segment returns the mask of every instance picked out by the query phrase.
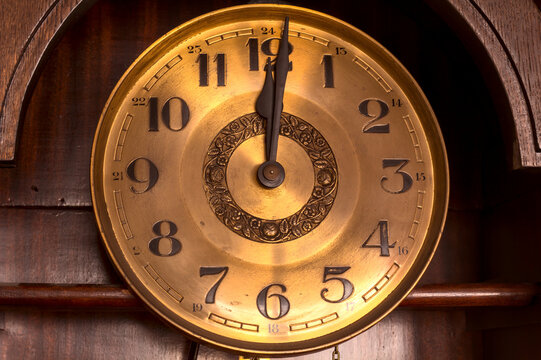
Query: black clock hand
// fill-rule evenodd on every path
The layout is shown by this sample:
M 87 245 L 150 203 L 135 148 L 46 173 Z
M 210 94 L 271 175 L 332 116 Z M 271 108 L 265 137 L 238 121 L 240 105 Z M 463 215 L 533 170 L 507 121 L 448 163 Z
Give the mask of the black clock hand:
M 288 38 L 289 18 L 286 16 L 284 23 L 284 28 L 282 37 L 280 42 L 275 69 L 275 83 L 274 106 L 272 125 L 273 125 L 270 150 L 270 155 L 268 161 L 276 161 L 281 114 L 283 109 L 283 99 L 287 75 L 288 75 L 289 65 L 289 51 Z
M 266 75 L 264 85 L 262 90 L 256 102 L 256 112 L 262 117 L 266 119 L 266 133 L 265 138 L 266 160 L 268 161 L 270 156 L 270 152 L 272 129 L 272 119 L 274 99 L 274 83 L 272 75 L 272 68 L 269 56 L 266 63 Z
M 270 188 L 274 188 L 281 185 L 285 177 L 285 172 L 282 166 L 276 161 L 281 114 L 283 107 L 283 98 L 286 80 L 289 67 L 289 55 L 288 36 L 289 18 L 286 16 L 283 34 L 280 44 L 275 67 L 275 81 L 273 85 L 272 80 L 272 72 L 270 64 L 270 57 L 267 60 L 266 76 L 264 86 L 261 93 L 256 102 L 256 111 L 263 117 L 267 119 L 266 134 L 266 162 L 261 165 L 258 170 L 258 178 L 261 184 Z M 272 92 L 272 87 L 274 87 L 274 98 Z

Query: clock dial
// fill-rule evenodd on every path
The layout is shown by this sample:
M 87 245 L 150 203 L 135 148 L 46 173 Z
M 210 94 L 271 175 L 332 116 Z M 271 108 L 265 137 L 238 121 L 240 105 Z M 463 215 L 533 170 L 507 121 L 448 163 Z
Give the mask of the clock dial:
M 418 86 L 398 61 L 367 35 L 332 17 L 302 8 L 271 5 L 255 5 L 225 9 L 201 17 L 172 30 L 143 53 L 123 76 L 107 103 L 96 134 L 92 160 L 92 190 L 96 216 L 110 257 L 133 290 L 160 316 L 195 338 L 236 351 L 264 354 L 300 353 L 330 346 L 362 332 L 392 310 L 417 282 L 435 250 L 445 217 L 448 191 L 447 160 L 437 121 Z M 271 180 L 282 177 L 269 186 L 261 178 Z

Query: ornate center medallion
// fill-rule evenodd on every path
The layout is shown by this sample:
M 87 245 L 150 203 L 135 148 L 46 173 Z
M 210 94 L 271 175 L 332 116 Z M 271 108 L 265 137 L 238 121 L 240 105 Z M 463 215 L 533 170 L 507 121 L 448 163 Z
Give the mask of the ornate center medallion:
M 306 151 L 312 163 L 314 172 L 314 185 L 311 195 L 306 203 L 296 212 L 292 215 L 281 219 L 263 219 L 253 215 L 242 209 L 235 201 L 229 190 L 227 183 L 227 168 L 232 155 L 239 145 L 252 137 L 265 134 L 265 120 L 256 113 L 252 113 L 236 119 L 223 128 L 212 141 L 208 149 L 203 168 L 204 186 L 208 201 L 214 213 L 222 223 L 232 231 L 250 240 L 269 243 L 279 243 L 294 240 L 307 234 L 317 227 L 325 218 L 331 209 L 337 194 L 338 180 L 338 169 L 334 155 L 329 145 L 320 132 L 307 122 L 291 114 L 283 113 L 281 119 L 280 135 L 292 139 Z

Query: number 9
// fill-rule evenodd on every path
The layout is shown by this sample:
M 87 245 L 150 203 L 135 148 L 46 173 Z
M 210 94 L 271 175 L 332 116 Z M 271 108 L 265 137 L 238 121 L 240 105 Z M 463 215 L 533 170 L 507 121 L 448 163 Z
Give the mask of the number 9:
M 134 185 L 130 186 L 131 191 L 136 194 L 140 194 L 145 192 L 151 189 L 155 185 L 157 181 L 159 176 L 157 167 L 149 159 L 143 158 L 136 158 L 127 165 L 126 173 L 129 179 L 137 183 L 146 184 L 142 190 L 138 190 Z M 145 173 L 147 175 L 140 178 L 141 173 Z M 145 169 L 140 169 L 141 166 Z M 146 163 L 146 166 L 142 165 Z

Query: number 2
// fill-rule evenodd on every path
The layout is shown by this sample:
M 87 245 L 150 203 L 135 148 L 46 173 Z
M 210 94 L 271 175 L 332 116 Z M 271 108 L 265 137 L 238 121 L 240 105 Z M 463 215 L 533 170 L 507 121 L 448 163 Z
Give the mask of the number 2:
M 381 100 L 377 99 L 366 99 L 360 103 L 358 108 L 360 113 L 364 116 L 371 118 L 362 128 L 363 133 L 390 133 L 390 123 L 382 124 L 375 124 L 376 121 L 381 119 L 386 116 L 389 112 L 389 108 L 387 104 Z M 378 104 L 379 108 L 379 114 L 374 114 L 370 113 L 368 107 L 370 102 L 374 102 Z

